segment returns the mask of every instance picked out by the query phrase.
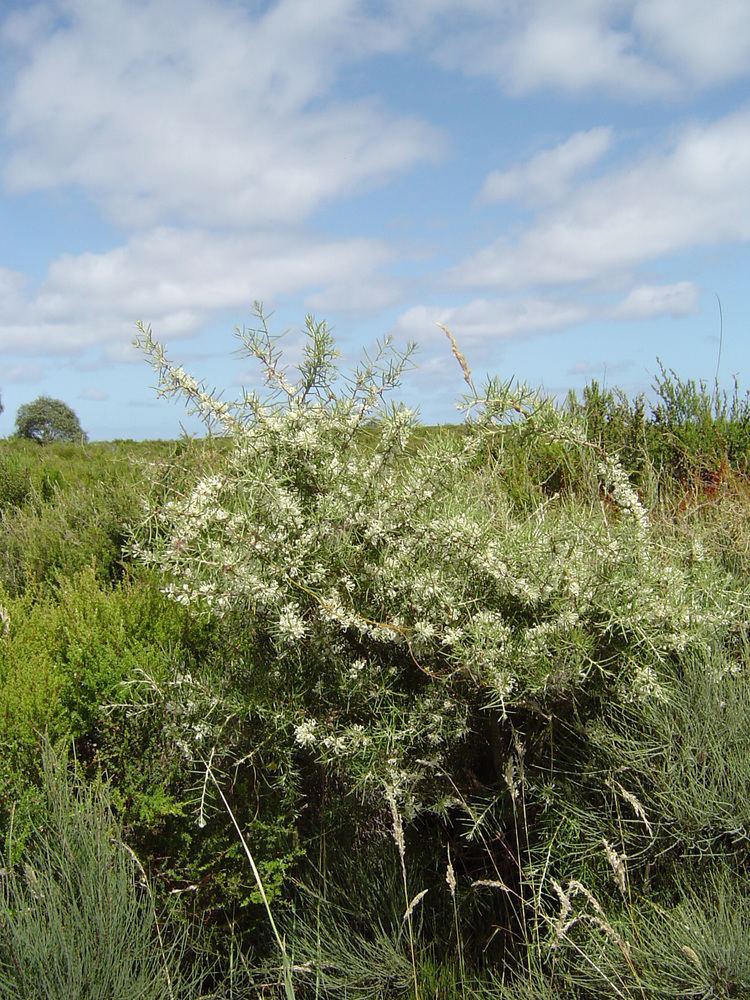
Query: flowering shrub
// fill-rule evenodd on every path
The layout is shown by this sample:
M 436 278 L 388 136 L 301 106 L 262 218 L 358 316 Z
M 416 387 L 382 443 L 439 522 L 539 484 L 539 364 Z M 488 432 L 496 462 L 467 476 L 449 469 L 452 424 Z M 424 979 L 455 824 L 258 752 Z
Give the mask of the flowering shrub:
M 233 641 L 227 645 L 227 686 L 265 719 L 280 746 L 311 758 L 360 792 L 390 790 L 409 816 L 427 808 L 447 808 L 455 798 L 459 758 L 477 735 L 502 755 L 497 723 L 512 711 L 552 712 L 573 701 L 604 696 L 625 699 L 660 697 L 659 663 L 681 650 L 704 649 L 745 615 L 745 599 L 716 600 L 731 585 L 718 569 L 655 537 L 647 512 L 618 460 L 589 443 L 577 419 L 525 388 L 493 381 L 477 393 L 467 367 L 466 431 L 409 447 L 416 417 L 408 408 L 385 401 L 410 362 L 410 352 L 399 354 L 388 339 L 346 378 L 339 373 L 329 329 L 308 317 L 306 342 L 296 378 L 290 375 L 259 308 L 259 328 L 240 333 L 243 348 L 263 365 L 269 397 L 247 394 L 238 402 L 221 401 L 168 359 L 148 328 L 141 328 L 140 344 L 159 373 L 161 394 L 182 395 L 207 424 L 232 439 L 220 468 L 151 505 L 133 552 L 163 573 L 166 593 L 179 603 L 220 620 Z M 488 447 L 502 460 L 502 441 L 520 437 L 555 441 L 594 471 L 586 503 L 555 495 L 540 499 L 531 512 L 518 506 L 497 472 L 480 458 Z M 194 725 L 179 737 L 182 752 L 192 745 L 196 760 L 205 759 L 212 740 L 217 753 L 245 757 L 253 748 L 233 744 L 215 693 L 199 731 Z

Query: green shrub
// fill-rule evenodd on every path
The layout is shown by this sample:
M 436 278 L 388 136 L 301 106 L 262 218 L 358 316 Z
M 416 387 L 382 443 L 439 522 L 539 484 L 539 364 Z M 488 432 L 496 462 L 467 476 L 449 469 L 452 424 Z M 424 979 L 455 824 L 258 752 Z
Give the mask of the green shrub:
M 143 343 L 162 375 L 163 392 L 183 394 L 207 420 L 220 422 L 235 442 L 218 473 L 195 480 L 150 512 L 150 543 L 135 552 L 166 575 L 174 601 L 221 620 L 234 655 L 226 667 L 240 696 L 274 722 L 276 744 L 292 748 L 366 795 L 394 786 L 407 813 L 444 808 L 455 798 L 455 778 L 466 765 L 497 781 L 500 777 L 492 760 L 504 755 L 503 738 L 487 725 L 487 706 L 502 716 L 513 707 L 534 703 L 539 711 L 561 711 L 573 699 L 653 697 L 659 683 L 653 670 L 660 660 L 687 648 L 704 649 L 742 616 L 739 606 L 715 600 L 733 584 L 719 573 L 708 582 L 689 574 L 689 553 L 657 543 L 640 499 L 620 465 L 589 445 L 579 424 L 531 391 L 493 381 L 469 402 L 473 415 L 464 436 L 441 439 L 405 458 L 413 417 L 406 408 L 381 406 L 383 393 L 397 384 L 404 363 L 384 348 L 380 358 L 349 375 L 350 393 L 336 394 L 335 350 L 326 328 L 311 321 L 298 382 L 290 382 L 265 326 L 244 335 L 244 348 L 262 361 L 276 397 L 265 403 L 253 396 L 236 405 L 214 400 L 181 369 L 173 369 L 147 332 Z M 588 478 L 588 501 L 544 497 L 530 514 L 475 459 L 486 446 L 497 455 L 518 438 L 551 440 L 577 457 Z M 380 416 L 379 435 L 363 449 L 356 433 L 374 413 Z M 473 759 L 469 733 L 478 733 L 493 750 Z M 212 732 L 220 750 L 242 756 L 247 750 Z M 600 490 L 611 500 L 611 513 L 600 504 Z
M 718 383 L 711 390 L 705 381 L 683 380 L 672 370 L 667 370 L 662 364 L 654 385 L 659 400 L 653 410 L 653 422 L 658 431 L 657 445 L 664 461 L 685 476 L 718 471 L 723 461 L 744 471 L 750 458 L 750 391 L 741 396 L 736 378 L 731 395 L 719 389 Z
M 182 612 L 163 598 L 153 582 L 143 578 L 111 588 L 104 587 L 90 568 L 60 582 L 56 591 L 29 590 L 17 598 L 0 591 L 0 602 L 5 614 L 5 633 L 0 639 L 0 772 L 0 817 L 6 830 L 9 814 L 18 802 L 26 823 L 35 806 L 40 734 L 47 732 L 56 743 L 77 740 L 84 758 L 92 759 L 106 727 L 103 716 L 105 704 L 116 699 L 121 680 L 139 671 L 156 678 L 171 676 L 190 634 Z M 198 647 L 196 628 L 190 641 Z M 137 755 L 143 748 L 130 747 Z
M 620 456 L 624 466 L 642 482 L 653 474 L 651 467 L 654 457 L 651 453 L 650 440 L 651 425 L 646 413 L 646 401 L 642 394 L 631 400 L 621 389 L 608 389 L 601 387 L 595 379 L 590 384 L 584 387 L 580 401 L 572 390 L 568 395 L 565 406 L 569 412 L 583 422 L 587 439 L 609 452 Z
M 185 904 L 187 919 L 194 910 L 203 922 L 250 931 L 256 947 L 268 940 L 268 930 L 259 892 L 240 843 L 207 773 L 209 762 L 220 778 L 224 795 L 258 857 L 258 865 L 268 898 L 274 900 L 286 894 L 302 853 L 297 823 L 303 806 L 295 784 L 278 780 L 289 752 L 270 743 L 268 726 L 245 705 L 227 709 L 231 697 L 208 649 L 201 657 L 195 635 L 188 655 L 175 656 L 170 673 L 130 672 L 115 698 L 116 705 L 97 726 L 96 764 L 112 777 L 121 817 L 131 840 L 150 861 L 162 887 L 177 894 Z M 226 770 L 222 758 L 213 753 L 211 735 L 222 727 L 250 751 Z
M 8 510 L 0 522 L 0 582 L 13 593 L 20 593 L 27 587 L 37 584 L 53 584 L 60 576 L 70 577 L 86 567 L 94 566 L 102 581 L 115 579 L 122 573 L 122 552 L 127 536 L 126 523 L 137 511 L 137 497 L 127 484 L 110 483 L 93 490 L 80 487 L 56 494 L 49 500 Z
M 729 467 L 746 473 L 750 459 L 750 393 L 741 394 L 736 378 L 731 394 L 721 390 L 716 383 L 712 389 L 705 380 L 684 379 L 660 363 L 653 385 L 654 401 L 647 414 L 646 397 L 641 394 L 632 399 L 619 389 L 603 389 L 595 380 L 583 389 L 581 400 L 572 392 L 568 395 L 567 408 L 585 422 L 589 439 L 620 455 L 626 467 L 641 478 L 653 476 L 653 469 L 664 479 L 675 479 L 688 483 L 716 484 Z
M 93 1000 L 168 1000 L 197 997 L 196 982 L 185 975 L 182 965 L 184 942 L 159 921 L 145 873 L 123 840 L 103 785 L 84 786 L 72 778 L 64 761 L 56 760 L 47 746 L 44 755 L 44 824 L 34 833 L 21 863 L 0 874 L 0 997 L 9 1000 L 70 1000 L 78 997 Z
M 183 394 L 208 423 L 217 423 L 227 438 L 206 463 L 174 457 L 173 470 L 161 474 L 132 553 L 162 574 L 168 594 L 196 618 L 214 622 L 216 644 L 211 656 L 167 685 L 134 677 L 121 713 L 138 714 L 198 774 L 192 814 L 205 824 L 190 832 L 187 813 L 167 819 L 163 830 L 191 841 L 179 858 L 196 860 L 212 886 L 211 910 L 218 913 L 221 891 L 240 903 L 251 896 L 253 881 L 239 872 L 242 856 L 208 775 L 218 774 L 244 827 L 254 836 L 272 889 L 287 893 L 300 847 L 309 853 L 323 835 L 334 881 L 354 839 L 362 856 L 365 886 L 383 874 L 368 846 L 391 830 L 389 800 L 404 819 L 413 890 L 445 895 L 443 852 L 451 844 L 459 887 L 456 898 L 465 928 L 456 933 L 474 962 L 495 958 L 511 967 L 518 950 L 506 937 L 486 938 L 486 921 L 522 930 L 537 897 L 548 921 L 558 901 L 548 886 L 542 900 L 532 887 L 544 865 L 559 879 L 578 878 L 618 900 L 607 844 L 617 857 L 629 849 L 618 826 L 631 806 L 626 780 L 608 772 L 596 735 L 600 719 L 668 701 L 672 666 L 718 653 L 732 657 L 741 638 L 748 602 L 747 577 L 715 556 L 725 545 L 717 536 L 702 556 L 689 533 L 665 522 L 665 509 L 645 509 L 659 498 L 642 406 L 632 414 L 621 397 L 589 399 L 587 414 L 562 409 L 526 388 L 492 380 L 480 394 L 469 378 L 469 416 L 462 428 L 411 437 L 415 420 L 404 407 L 385 405 L 384 394 L 396 386 L 407 361 L 387 346 L 343 381 L 335 368 L 335 351 L 326 327 L 308 320 L 308 341 L 297 378 L 289 376 L 261 317 L 260 328 L 243 334 L 243 347 L 262 362 L 271 390 L 267 401 L 252 395 L 235 404 L 216 400 L 181 369 L 174 369 L 145 329 L 142 342 L 161 375 L 164 394 Z M 425 937 L 408 962 L 435 961 L 449 979 L 453 958 L 439 947 L 440 930 L 452 916 L 447 897 L 422 924 Z M 366 967 L 366 943 L 378 935 L 343 918 L 342 927 L 325 932 L 329 941 L 350 942 Z M 642 495 L 607 448 L 614 438 L 641 456 Z M 639 849 L 651 840 L 637 813 L 628 826 Z M 202 852 L 221 845 L 223 872 Z M 627 731 L 635 742 L 646 724 L 641 716 Z M 301 902 L 297 928 L 314 926 Z
M 654 836 L 661 847 L 696 857 L 713 857 L 750 848 L 750 805 L 747 794 L 750 782 L 750 676 L 747 671 L 747 659 L 734 661 L 716 657 L 706 660 L 685 660 L 679 675 L 666 690 L 665 700 L 641 706 L 635 718 L 620 717 L 615 725 L 598 730 L 595 737 L 637 798 L 647 804 Z M 638 823 L 635 816 L 628 828 Z
M 576 997 L 743 997 L 748 990 L 750 934 L 746 864 L 750 823 L 747 804 L 750 689 L 746 653 L 740 645 L 731 656 L 717 652 L 702 658 L 686 656 L 661 669 L 662 697 L 622 705 L 603 705 L 598 719 L 558 729 L 546 769 L 530 743 L 515 758 L 517 810 L 525 823 L 515 881 L 505 878 L 528 902 L 519 946 L 506 955 L 504 978 L 487 996 L 518 1000 L 560 995 Z
M 28 469 L 10 457 L 1 457 L 0 462 L 0 514 L 10 508 L 19 507 L 24 504 L 31 494 L 32 488 L 31 476 Z

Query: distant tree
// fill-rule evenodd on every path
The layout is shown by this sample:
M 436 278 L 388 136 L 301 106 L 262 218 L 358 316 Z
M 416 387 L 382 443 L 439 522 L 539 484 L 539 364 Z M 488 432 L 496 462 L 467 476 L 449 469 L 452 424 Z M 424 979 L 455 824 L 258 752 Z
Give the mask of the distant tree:
M 87 438 L 74 411 L 62 401 L 45 396 L 40 396 L 35 400 L 19 407 L 16 418 L 16 435 L 43 444 L 55 442 L 85 442 Z

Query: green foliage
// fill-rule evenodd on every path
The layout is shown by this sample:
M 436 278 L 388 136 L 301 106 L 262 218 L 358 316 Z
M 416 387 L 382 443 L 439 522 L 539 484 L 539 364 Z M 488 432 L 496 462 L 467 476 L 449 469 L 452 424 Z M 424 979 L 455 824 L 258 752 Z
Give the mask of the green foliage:
M 123 572 L 122 547 L 126 540 L 126 526 L 123 519 L 132 512 L 133 499 L 119 487 L 109 491 L 102 487 L 94 492 L 83 488 L 72 490 L 52 503 L 28 504 L 8 511 L 0 524 L 0 582 L 10 591 L 17 594 L 38 584 L 53 584 L 61 576 L 71 576 L 85 568 L 94 566 L 101 580 L 117 579 Z
M 325 326 L 309 321 L 298 381 L 290 380 L 261 314 L 259 329 L 242 334 L 243 348 L 261 362 L 272 392 L 267 402 L 250 395 L 235 405 L 215 399 L 181 369 L 171 368 L 161 348 L 144 331 L 144 346 L 161 375 L 163 393 L 182 394 L 207 421 L 220 423 L 234 443 L 216 472 L 189 482 L 151 510 L 137 555 L 166 574 L 172 599 L 220 621 L 232 653 L 226 671 L 237 698 L 263 715 L 274 746 L 287 746 L 377 803 L 386 788 L 394 789 L 408 815 L 448 808 L 473 771 L 496 779 L 507 738 L 488 728 L 487 707 L 501 715 L 532 702 L 537 712 L 565 712 L 573 699 L 587 712 L 601 700 L 657 697 L 657 663 L 685 649 L 703 649 L 733 628 L 746 607 L 745 586 L 718 572 L 705 577 L 689 573 L 689 551 L 656 540 L 647 513 L 621 465 L 586 439 L 581 423 L 527 388 L 493 381 L 466 402 L 471 414 L 464 435 L 438 439 L 410 454 L 407 447 L 414 416 L 402 406 L 386 407 L 383 394 L 396 386 L 406 363 L 387 343 L 340 385 L 333 342 Z M 573 500 L 537 493 L 533 508 L 497 475 L 504 456 L 545 441 L 573 456 L 589 496 Z M 241 728 L 229 734 L 213 727 L 207 737 L 221 755 L 245 757 Z M 380 418 L 376 435 L 367 424 L 373 414 Z M 481 734 L 486 742 L 472 745 L 471 733 Z
M 64 762 L 56 759 L 46 747 L 44 754 L 44 824 L 36 832 L 21 863 L 2 873 L 0 884 L 0 997 L 9 1000 L 70 1000 L 73 996 L 101 1000 L 171 1000 L 195 995 L 196 983 L 185 978 L 180 937 L 173 934 L 165 939 L 143 871 L 122 838 L 103 786 L 83 786 L 72 778 Z
M 685 656 L 662 672 L 663 697 L 620 706 L 604 705 L 599 719 L 584 728 L 559 730 L 545 777 L 532 742 L 516 757 L 517 793 L 526 826 L 524 850 L 518 859 L 520 892 L 529 902 L 522 944 L 508 964 L 513 971 L 487 995 L 510 1000 L 530 1000 L 555 995 L 585 998 L 624 997 L 743 997 L 748 989 L 750 934 L 746 865 L 749 821 L 747 804 L 750 691 L 746 657 L 740 647 L 731 658 L 715 652 L 702 660 Z
M 648 487 L 657 473 L 665 487 L 670 480 L 711 487 L 723 480 L 729 468 L 745 473 L 750 466 L 750 392 L 741 393 L 736 377 L 731 393 L 721 389 L 717 383 L 711 389 L 705 380 L 681 379 L 677 373 L 660 363 L 652 388 L 654 401 L 649 407 L 643 394 L 631 399 L 619 389 L 604 389 L 595 380 L 584 388 L 580 400 L 572 390 L 567 398 L 567 409 L 585 422 L 589 438 L 621 457 L 626 468 L 633 472 L 641 484 Z
M 28 468 L 12 458 L 3 456 L 0 460 L 0 512 L 10 508 L 21 506 L 30 496 L 32 489 L 32 481 Z
M 673 370 L 667 370 L 660 364 L 660 373 L 656 378 L 654 387 L 659 399 L 653 410 L 654 434 L 654 450 L 664 463 L 685 477 L 703 476 L 720 471 L 725 463 L 746 472 L 750 458 L 750 393 L 740 394 L 736 377 L 731 395 L 721 390 L 717 383 L 711 391 L 705 381 L 681 380 Z
M 82 751 L 89 756 L 107 730 L 103 717 L 104 706 L 116 698 L 119 683 L 128 675 L 142 671 L 157 677 L 172 674 L 174 658 L 181 655 L 182 642 L 189 636 L 182 612 L 162 598 L 153 582 L 142 579 L 136 584 L 124 582 L 110 591 L 89 568 L 61 581 L 58 590 L 45 592 L 32 589 L 17 598 L 0 591 L 5 627 L 0 642 L 0 759 L 0 817 L 7 819 L 15 807 L 17 828 L 26 826 L 38 800 L 33 788 L 38 778 L 39 734 L 46 731 L 56 743 L 77 740 Z
M 548 961 L 541 961 L 538 947 L 529 942 L 532 957 L 527 969 L 519 969 L 514 977 L 497 978 L 495 986 L 477 995 L 495 1000 L 545 1000 L 553 995 L 583 1000 L 610 1000 L 613 996 L 628 1000 L 662 1000 L 685 998 L 692 1000 L 733 1000 L 750 994 L 750 896 L 746 879 L 718 864 L 713 870 L 696 874 L 685 866 L 671 899 L 662 903 L 646 900 L 632 903 L 620 915 L 609 905 L 604 910 L 594 896 L 582 894 L 582 905 L 573 902 L 563 890 L 562 898 L 575 907 L 569 911 L 562 940 L 547 949 Z
M 189 644 L 191 655 L 174 656 L 172 669 L 167 672 L 139 670 L 128 674 L 105 718 L 97 725 L 96 763 L 113 777 L 123 820 L 134 844 L 153 861 L 161 882 L 181 895 L 185 904 L 202 914 L 202 919 L 222 924 L 230 918 L 244 929 L 258 922 L 262 901 L 235 832 L 206 772 L 209 765 L 216 771 L 228 803 L 259 856 L 258 864 L 269 899 L 284 895 L 302 852 L 296 824 L 301 806 L 294 785 L 282 785 L 274 778 L 287 754 L 271 746 L 261 719 L 240 707 L 223 715 L 227 702 L 218 697 L 226 685 L 211 662 L 210 646 L 203 642 L 203 655 L 198 658 L 201 637 L 194 632 Z M 215 727 L 225 727 L 252 749 L 244 762 L 228 762 L 213 750 L 209 738 Z M 187 732 L 191 739 L 188 753 Z
M 648 480 L 654 458 L 651 447 L 650 424 L 646 411 L 646 400 L 641 394 L 632 400 L 621 390 L 604 388 L 594 380 L 583 389 L 581 400 L 572 390 L 568 395 L 566 406 L 569 412 L 584 423 L 587 438 L 609 452 L 619 455 L 625 467 L 641 481 Z
M 684 660 L 679 674 L 668 688 L 664 699 L 638 706 L 638 713 L 621 716 L 596 731 L 594 739 L 627 782 L 629 790 L 641 801 L 649 804 L 653 840 L 663 851 L 670 850 L 696 857 L 713 857 L 750 847 L 750 804 L 746 793 L 750 785 L 750 678 L 747 655 L 730 659 Z M 635 816 L 625 827 L 629 847 L 631 829 L 639 825 Z M 643 825 L 636 839 L 637 847 L 643 850 Z
M 169 362 L 145 329 L 142 338 L 167 394 L 181 394 L 219 435 L 200 441 L 92 444 L 0 442 L 0 820 L 18 893 L 29 888 L 18 862 L 50 828 L 39 759 L 43 731 L 61 748 L 74 744 L 80 773 L 105 774 L 118 828 L 152 875 L 149 893 L 171 902 L 195 949 L 212 951 L 222 966 L 213 990 L 245 1000 L 259 995 L 512 1000 L 744 996 L 748 992 L 747 815 L 750 697 L 746 627 L 750 594 L 750 492 L 744 477 L 750 407 L 737 389 L 729 396 L 661 368 L 654 405 L 593 383 L 561 407 L 525 386 L 493 379 L 479 392 L 456 344 L 469 392 L 462 426 L 424 429 L 405 407 L 386 403 L 410 360 L 385 343 L 350 374 L 340 373 L 327 327 L 309 319 L 301 365 L 290 374 L 261 314 L 256 329 L 241 333 L 243 349 L 261 362 L 269 393 L 226 403 Z M 165 944 L 181 936 L 172 922 Z
M 150 442 L 138 446 L 90 445 L 84 449 L 74 445 L 57 444 L 48 446 L 42 451 L 31 443 L 16 439 L 0 443 L 0 582 L 13 593 L 19 594 L 28 586 L 54 584 L 58 576 L 72 576 L 83 568 L 94 565 L 102 581 L 120 578 L 127 561 L 122 549 L 127 537 L 127 524 L 140 516 L 140 503 L 145 488 L 147 463 L 158 469 L 174 447 Z
M 19 407 L 16 419 L 16 433 L 19 437 L 26 438 L 41 444 L 48 444 L 54 442 L 84 443 L 87 438 L 74 411 L 62 401 L 42 395 L 35 400 Z

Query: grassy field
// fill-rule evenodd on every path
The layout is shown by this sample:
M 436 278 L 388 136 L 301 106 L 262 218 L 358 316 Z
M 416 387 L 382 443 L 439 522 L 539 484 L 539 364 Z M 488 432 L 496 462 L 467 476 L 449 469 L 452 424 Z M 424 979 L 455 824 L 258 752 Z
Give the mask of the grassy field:
M 750 589 L 750 406 L 738 391 L 728 397 L 662 370 L 653 405 L 592 384 L 580 397 L 557 406 L 524 388 L 495 381 L 478 391 L 465 371 L 471 406 L 463 426 L 429 429 L 384 401 L 399 379 L 401 360 L 385 350 L 341 388 L 327 330 L 312 327 L 299 381 L 287 384 L 268 336 L 246 345 L 265 366 L 272 396 L 230 408 L 212 398 L 147 343 L 166 393 L 181 393 L 219 434 L 199 441 L 37 446 L 15 440 L 0 441 L 0 824 L 5 856 L 0 895 L 0 998 L 340 997 L 345 998 L 724 998 L 750 996 L 750 673 L 747 666 Z

